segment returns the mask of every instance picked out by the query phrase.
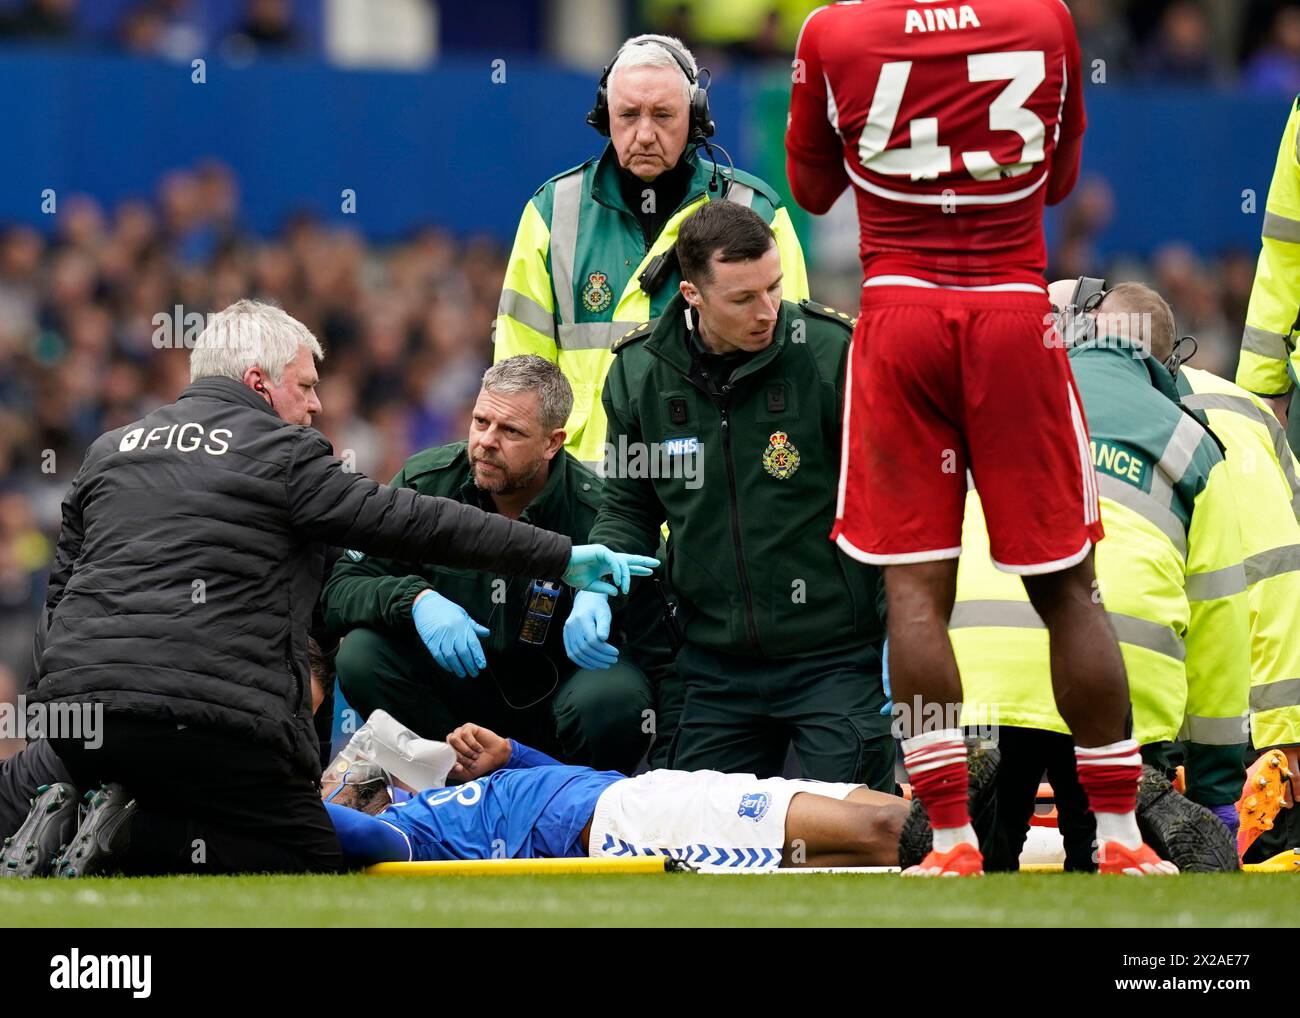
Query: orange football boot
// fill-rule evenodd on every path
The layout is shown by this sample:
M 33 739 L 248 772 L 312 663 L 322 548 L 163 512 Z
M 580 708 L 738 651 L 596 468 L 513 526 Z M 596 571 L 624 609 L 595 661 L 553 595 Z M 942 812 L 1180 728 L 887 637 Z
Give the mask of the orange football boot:
M 1288 768 L 1286 756 L 1279 750 L 1273 749 L 1261 755 L 1248 770 L 1241 797 L 1236 804 L 1240 819 L 1237 840 L 1238 857 L 1242 858 L 1257 838 L 1266 831 L 1271 830 L 1281 809 L 1293 807 L 1292 774 Z
M 962 842 L 946 852 L 930 851 L 920 864 L 915 865 L 903 871 L 902 875 L 912 877 L 935 877 L 983 876 L 983 857 L 978 848 L 966 842 Z
M 1155 876 L 1176 875 L 1179 871 L 1174 863 L 1162 859 L 1145 843 L 1135 850 L 1116 842 L 1102 842 L 1099 847 L 1097 855 L 1099 873 L 1135 876 Z

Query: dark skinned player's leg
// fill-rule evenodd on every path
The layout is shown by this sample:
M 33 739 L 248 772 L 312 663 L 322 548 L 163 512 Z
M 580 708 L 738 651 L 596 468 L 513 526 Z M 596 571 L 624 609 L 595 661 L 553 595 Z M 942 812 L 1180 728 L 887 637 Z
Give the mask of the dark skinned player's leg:
M 954 713 L 962 698 L 961 681 L 948 632 L 955 597 L 957 558 L 902 565 L 886 565 L 883 570 L 886 591 L 891 690 L 902 728 L 904 762 L 916 797 L 924 803 L 934 832 L 934 852 L 947 854 L 963 843 L 977 848 L 977 840 L 968 812 L 968 776 L 965 744 Z M 929 871 L 915 866 L 908 875 L 926 875 Z
M 1135 819 L 1137 786 L 1141 769 L 1138 744 L 1129 734 L 1130 707 L 1126 672 L 1117 640 L 1097 593 L 1092 552 L 1078 565 L 1059 572 L 1023 577 L 1031 602 L 1049 630 L 1052 683 L 1058 710 L 1074 735 L 1077 774 L 1097 823 L 1098 844 L 1116 843 L 1135 850 L 1143 844 Z
M 1097 748 L 1126 738 L 1129 698 L 1127 678 L 1117 639 L 1097 592 L 1092 552 L 1083 561 L 1068 569 L 1057 572 L 1022 577 L 1030 601 L 1049 630 L 1052 684 L 1057 707 L 1079 746 Z
M 864 787 L 855 790 L 842 800 L 809 792 L 799 792 L 791 800 L 786 819 L 782 867 L 832 867 L 897 866 L 900 831 L 910 809 L 904 799 Z
M 936 703 L 942 705 L 958 703 L 962 698 L 960 677 L 948 633 L 948 624 L 954 604 L 958 560 L 953 559 L 883 567 L 887 604 L 887 623 L 890 648 L 889 668 L 893 701 L 908 708 L 902 715 L 904 739 L 920 734 L 921 715 L 914 712 L 916 696 L 923 704 Z

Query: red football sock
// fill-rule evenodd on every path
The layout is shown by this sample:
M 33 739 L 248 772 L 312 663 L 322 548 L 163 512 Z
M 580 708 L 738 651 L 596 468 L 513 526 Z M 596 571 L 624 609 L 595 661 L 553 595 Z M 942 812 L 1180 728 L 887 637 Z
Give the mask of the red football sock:
M 969 824 L 967 753 L 960 729 L 947 729 L 923 734 L 903 741 L 904 762 L 911 784 L 913 796 L 923 802 L 933 829 L 959 828 Z
M 1086 794 L 1090 808 L 1094 814 L 1101 813 L 1127 814 L 1135 811 L 1138 785 L 1142 765 L 1138 745 L 1135 739 L 1128 739 L 1105 746 L 1091 748 L 1075 747 L 1078 778 Z

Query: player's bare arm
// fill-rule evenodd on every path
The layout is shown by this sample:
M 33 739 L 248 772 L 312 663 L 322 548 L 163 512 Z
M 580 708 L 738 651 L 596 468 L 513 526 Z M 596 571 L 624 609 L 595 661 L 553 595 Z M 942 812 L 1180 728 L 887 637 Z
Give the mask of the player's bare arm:
M 457 761 L 448 774 L 449 784 L 459 784 L 488 775 L 508 764 L 512 751 L 511 741 L 484 727 L 468 723 L 458 727 L 448 735 L 447 742 L 457 753 Z

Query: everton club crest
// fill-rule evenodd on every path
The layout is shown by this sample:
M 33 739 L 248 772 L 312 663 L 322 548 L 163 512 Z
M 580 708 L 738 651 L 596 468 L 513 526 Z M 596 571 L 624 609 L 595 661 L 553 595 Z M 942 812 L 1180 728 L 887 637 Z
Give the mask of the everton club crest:
M 587 283 L 582 292 L 583 305 L 589 312 L 596 313 L 606 310 L 612 302 L 613 296 L 606 274 L 598 271 L 589 274 Z
M 768 474 L 779 479 L 788 479 L 796 472 L 800 464 L 800 454 L 785 432 L 777 431 L 770 436 L 769 444 L 762 457 L 763 467 Z

